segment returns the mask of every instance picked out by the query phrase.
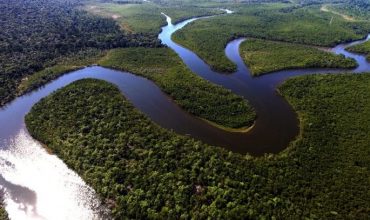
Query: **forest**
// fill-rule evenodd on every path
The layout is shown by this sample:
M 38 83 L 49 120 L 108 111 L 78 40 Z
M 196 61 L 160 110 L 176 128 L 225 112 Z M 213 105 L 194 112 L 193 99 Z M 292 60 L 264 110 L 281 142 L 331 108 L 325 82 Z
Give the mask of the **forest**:
M 118 25 L 112 20 L 89 15 L 88 13 L 76 9 L 79 1 L 67 1 L 37 0 L 5 0 L 0 2 L 0 22 L 2 29 L 0 33 L 0 106 L 14 98 L 17 92 L 17 88 L 23 78 L 54 64 L 58 58 L 71 56 L 79 51 L 95 49 L 108 49 L 117 47 L 136 46 L 159 46 L 158 40 L 144 34 L 127 34 L 121 31 Z
M 280 93 L 287 98 L 299 115 L 301 122 L 302 132 L 298 140 L 294 142 L 283 153 L 256 158 L 230 152 L 218 147 L 209 146 L 193 139 L 162 129 L 137 110 L 122 96 L 117 88 L 103 81 L 88 79 L 76 82 L 54 93 L 35 105 L 26 117 L 26 124 L 32 136 L 44 143 L 70 167 L 76 171 L 88 184 L 92 186 L 111 209 L 113 218 L 159 218 L 176 219 L 180 218 L 247 219 L 367 219 L 370 213 L 370 192 L 367 188 L 370 184 L 370 151 L 368 147 L 370 127 L 370 93 L 370 74 L 355 74 L 329 75 L 302 76 L 290 79 L 279 88 Z
M 346 58 L 342 55 L 338 55 L 318 49 L 314 47 L 296 44 L 282 42 L 278 42 L 256 39 L 248 39 L 242 43 L 240 47 L 240 52 L 241 56 L 247 65 L 253 75 L 259 75 L 280 70 L 298 68 L 355 68 L 357 65 L 356 61 L 352 59 Z
M 161 27 L 165 25 L 166 21 L 161 13 L 165 13 L 172 18 L 173 24 L 191 17 L 219 14 L 224 13 L 217 8 L 209 8 L 186 5 L 181 7 L 177 4 L 173 4 L 169 5 L 163 4 L 146 3 L 142 4 L 118 4 L 107 2 L 109 3 L 101 3 L 91 2 L 83 6 L 83 9 L 88 12 L 96 15 L 108 18 L 113 18 L 120 26 L 125 31 L 131 33 L 144 33 L 147 35 L 151 35 L 155 39 L 161 30 Z
M 155 82 L 163 91 L 169 95 L 184 109 L 194 115 L 216 123 L 222 126 L 232 128 L 244 128 L 252 125 L 256 116 L 254 110 L 243 98 L 220 86 L 215 85 L 203 79 L 190 71 L 184 64 L 174 51 L 168 48 L 127 48 L 111 50 L 103 59 L 98 62 L 101 66 L 118 69 L 134 73 L 145 77 Z
M 90 65 L 95 64 L 107 54 L 107 51 L 93 48 L 90 48 L 85 50 L 79 51 L 72 55 L 65 57 L 56 58 L 54 61 L 54 64 L 34 73 L 33 74 L 22 79 L 22 80 L 18 86 L 17 95 L 22 95 L 28 92 L 30 92 L 36 89 L 57 78 L 62 75 L 78 69 L 80 69 Z
M 236 9 L 236 13 L 227 17 L 222 17 L 199 21 L 175 35 L 177 41 L 194 50 L 216 69 L 227 72 L 235 71 L 235 65 L 226 58 L 223 51 L 224 47 L 229 40 L 241 36 L 248 36 L 308 44 L 323 45 L 332 45 L 341 41 L 360 38 L 369 28 L 368 22 L 345 22 L 339 17 L 327 28 L 331 15 L 327 13 L 319 13 L 316 1 L 302 1 L 298 4 L 289 4 L 284 1 L 266 1 L 270 2 L 284 2 L 273 4 L 253 4 L 253 1 L 242 1 L 238 3 L 231 1 L 177 1 L 161 0 L 143 4 L 113 4 L 115 1 L 84 1 L 70 0 L 66 5 L 64 1 L 56 0 L 6 0 L 0 2 L 0 20 L 3 30 L 0 34 L 0 98 L 0 107 L 11 100 L 16 96 L 35 88 L 52 79 L 56 78 L 63 71 L 69 71 L 83 66 L 79 65 L 66 65 L 62 60 L 71 60 L 79 54 L 85 54 L 87 61 L 94 60 L 97 54 L 112 48 L 134 46 L 157 47 L 161 45 L 156 36 L 165 21 L 160 12 L 164 11 L 177 22 L 189 17 L 222 13 L 218 8 L 222 6 Z M 361 8 L 367 2 L 363 0 L 356 0 L 352 7 Z M 348 5 L 345 0 L 333 6 Z M 84 65 L 94 64 L 85 61 Z M 39 73 L 35 77 L 31 77 L 35 73 Z M 303 31 L 297 32 L 297 28 Z M 330 1 L 326 3 L 336 3 Z
M 351 16 L 355 17 L 359 19 L 368 20 L 370 17 L 370 2 L 367 0 L 346 0 L 348 1 L 344 1 L 344 3 L 336 4 L 332 5 L 333 8 L 338 11 L 342 13 L 347 14 Z
M 255 4 L 235 6 L 235 13 L 230 15 L 200 20 L 191 24 L 175 33 L 173 37 L 175 41 L 197 53 L 201 57 L 216 70 L 226 72 L 234 72 L 236 67 L 232 62 L 228 60 L 224 53 L 224 49 L 227 43 L 231 40 L 240 37 L 246 37 L 264 39 L 319 46 L 331 47 L 339 43 L 363 38 L 370 30 L 370 21 L 348 21 L 337 15 L 320 11 L 320 5 L 314 5 L 302 6 L 292 9 L 293 4 L 288 4 L 279 3 L 275 4 Z
M 277 2 L 283 2 L 286 0 L 236 0 L 238 1 L 232 0 L 151 0 L 154 2 L 161 5 L 174 6 L 181 6 L 179 7 L 186 6 L 209 7 L 218 7 L 223 6 L 223 7 L 242 3 L 243 4 L 256 3 Z

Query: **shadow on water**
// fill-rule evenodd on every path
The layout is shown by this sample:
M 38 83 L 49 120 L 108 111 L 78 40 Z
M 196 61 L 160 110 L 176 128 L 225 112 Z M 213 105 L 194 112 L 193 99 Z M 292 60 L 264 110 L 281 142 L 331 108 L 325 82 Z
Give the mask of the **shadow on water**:
M 26 187 L 19 185 L 11 183 L 13 182 L 7 181 L 0 173 L 0 186 L 3 191 L 2 194 L 7 194 L 13 202 L 14 202 L 19 205 L 19 209 L 24 212 L 28 213 L 32 213 L 34 217 L 38 217 L 36 218 L 41 219 L 43 218 L 37 214 L 36 205 L 37 201 L 37 197 L 35 192 Z

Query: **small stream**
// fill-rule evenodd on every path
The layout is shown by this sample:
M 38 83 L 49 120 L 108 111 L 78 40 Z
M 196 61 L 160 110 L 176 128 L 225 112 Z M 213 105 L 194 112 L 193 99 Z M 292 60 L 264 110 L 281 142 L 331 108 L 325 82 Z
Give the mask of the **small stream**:
M 292 76 L 316 73 L 336 73 L 342 70 L 315 69 L 293 70 L 282 71 L 258 77 L 252 77 L 239 55 L 239 44 L 246 39 L 238 39 L 230 42 L 227 46 L 225 51 L 230 60 L 237 64 L 238 68 L 237 72 L 227 75 L 215 72 L 193 52 L 175 43 L 171 39 L 172 34 L 189 23 L 200 18 L 195 18 L 184 21 L 176 25 L 172 25 L 171 19 L 167 17 L 168 25 L 163 28 L 159 38 L 165 44 L 175 51 L 192 71 L 205 79 L 229 89 L 247 99 L 255 109 L 258 115 L 255 125 L 249 133 L 234 133 L 225 131 L 212 126 L 182 110 L 152 82 L 144 78 L 126 72 L 118 71 L 96 66 L 88 67 L 64 75 L 33 92 L 22 96 L 0 109 L 0 187 L 5 193 L 6 209 L 11 219 L 74 219 L 102 219 L 106 213 L 93 189 L 87 185 L 76 173 L 71 170 L 56 156 L 48 153 L 43 146 L 29 135 L 24 122 L 24 118 L 34 104 L 54 91 L 80 79 L 87 78 L 93 78 L 107 81 L 117 86 L 120 90 L 133 104 L 137 108 L 161 126 L 181 134 L 190 136 L 210 144 L 224 147 L 235 152 L 259 155 L 266 153 L 276 153 L 282 150 L 297 136 L 299 129 L 299 122 L 296 114 L 291 107 L 276 91 L 277 85 Z M 351 71 L 356 73 L 370 70 L 370 65 L 364 56 L 347 52 L 343 49 L 350 45 L 361 43 L 366 40 L 345 44 L 340 44 L 331 51 L 353 58 L 359 63 L 359 67 Z

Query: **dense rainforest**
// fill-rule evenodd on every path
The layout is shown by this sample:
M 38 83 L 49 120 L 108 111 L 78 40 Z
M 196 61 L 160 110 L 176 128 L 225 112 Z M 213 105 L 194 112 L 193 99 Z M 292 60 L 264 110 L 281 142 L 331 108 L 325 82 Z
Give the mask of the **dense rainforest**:
M 0 2 L 0 25 L 2 29 L 0 33 L 0 105 L 14 98 L 18 86 L 22 79 L 35 72 L 52 65 L 56 62 L 55 59 L 65 56 L 69 56 L 79 51 L 92 49 L 108 49 L 117 47 L 136 46 L 156 46 L 160 43 L 152 36 L 148 36 L 141 34 L 125 34 L 113 20 L 92 16 L 75 8 L 79 1 L 26 0 L 4 0 Z
M 370 184 L 370 152 L 368 147 L 370 127 L 370 93 L 369 95 L 370 74 L 360 75 L 317 75 L 298 77 L 289 80 L 280 87 L 280 91 L 299 113 L 302 128 L 300 137 L 285 151 L 275 156 L 269 155 L 259 158 L 229 152 L 221 148 L 209 146 L 185 136 L 180 136 L 159 127 L 138 111 L 122 96 L 117 88 L 105 82 L 97 80 L 80 80 L 56 92 L 35 105 L 26 117 L 26 123 L 31 135 L 44 143 L 73 169 L 90 185 L 94 188 L 111 209 L 113 217 L 118 219 L 127 218 L 176 218 L 253 219 L 259 218 L 272 219 L 366 219 L 370 214 L 370 192 L 367 188 Z

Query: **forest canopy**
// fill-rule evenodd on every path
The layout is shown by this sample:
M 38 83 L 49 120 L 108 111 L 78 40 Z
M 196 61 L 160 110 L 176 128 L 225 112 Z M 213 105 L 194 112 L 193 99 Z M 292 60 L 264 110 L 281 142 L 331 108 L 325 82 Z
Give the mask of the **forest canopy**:
M 55 59 L 64 56 L 68 56 L 76 52 L 93 48 L 98 49 L 108 49 L 117 47 L 136 46 L 158 46 L 159 42 L 155 39 L 139 34 L 133 35 L 129 35 L 122 32 L 117 24 L 113 20 L 93 16 L 86 13 L 75 8 L 79 1 L 26 0 L 4 0 L 0 2 L 0 22 L 1 26 L 0 39 L 0 105 L 14 98 L 18 85 L 23 78 L 31 74 L 55 63 Z
M 248 39 L 240 45 L 240 52 L 241 56 L 249 68 L 253 75 L 258 75 L 262 74 L 286 69 L 301 68 L 354 68 L 358 65 L 354 59 L 345 58 L 344 55 L 337 55 L 330 52 L 324 51 L 314 47 L 304 45 L 256 39 Z
M 52 94 L 34 106 L 26 118 L 26 124 L 32 136 L 44 143 L 82 177 L 88 184 L 92 186 L 112 210 L 112 216 L 117 219 L 130 218 L 138 218 L 177 219 L 181 218 L 244 219 L 366 219 L 370 214 L 370 192 L 367 188 L 370 184 L 370 151 L 369 147 L 370 117 L 370 74 L 360 75 L 315 75 L 299 77 L 289 80 L 280 87 L 281 92 L 299 113 L 302 125 L 302 136 L 280 155 L 255 158 L 226 151 L 221 148 L 209 146 L 185 136 L 180 136 L 161 128 L 135 109 L 120 93 L 118 89 L 103 81 L 89 79 L 76 82 Z

